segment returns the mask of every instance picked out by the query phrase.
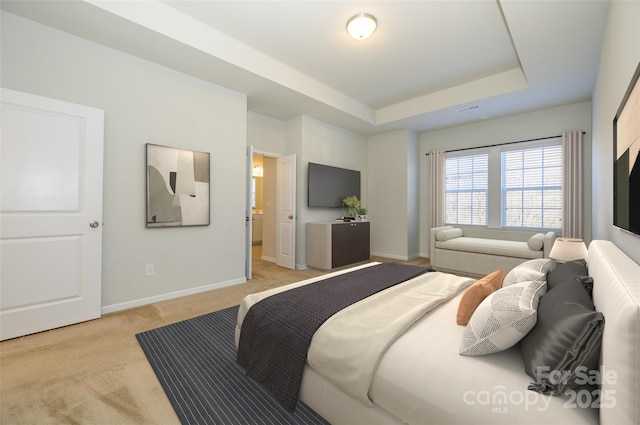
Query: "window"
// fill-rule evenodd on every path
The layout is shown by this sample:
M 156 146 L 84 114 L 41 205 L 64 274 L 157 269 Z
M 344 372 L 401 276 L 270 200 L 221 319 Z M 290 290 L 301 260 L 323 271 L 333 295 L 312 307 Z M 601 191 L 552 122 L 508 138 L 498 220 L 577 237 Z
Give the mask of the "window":
M 501 155 L 501 165 L 502 227 L 558 229 L 561 227 L 562 209 L 562 149 L 561 145 L 505 151 Z
M 488 154 L 478 154 L 465 156 L 447 157 L 445 167 L 445 223 L 450 224 L 483 225 L 487 225 L 488 179 Z
M 491 228 L 526 229 L 538 229 L 542 231 L 558 231 L 561 227 L 563 204 L 563 154 L 561 138 L 554 138 L 549 140 L 503 145 L 498 145 L 469 150 L 447 153 L 445 163 L 445 223 L 449 225 L 486 226 Z

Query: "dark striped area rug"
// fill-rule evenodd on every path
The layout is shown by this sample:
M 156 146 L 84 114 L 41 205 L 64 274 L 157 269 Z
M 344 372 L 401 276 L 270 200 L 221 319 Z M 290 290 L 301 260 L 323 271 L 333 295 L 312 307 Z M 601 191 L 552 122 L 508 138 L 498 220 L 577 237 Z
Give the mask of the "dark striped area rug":
M 179 418 L 182 424 L 222 424 L 329 424 L 303 402 L 299 401 L 293 413 L 287 411 L 261 386 L 245 375 L 245 371 L 236 364 L 236 351 L 234 343 L 234 333 L 238 310 L 237 306 L 138 334 L 136 337 Z

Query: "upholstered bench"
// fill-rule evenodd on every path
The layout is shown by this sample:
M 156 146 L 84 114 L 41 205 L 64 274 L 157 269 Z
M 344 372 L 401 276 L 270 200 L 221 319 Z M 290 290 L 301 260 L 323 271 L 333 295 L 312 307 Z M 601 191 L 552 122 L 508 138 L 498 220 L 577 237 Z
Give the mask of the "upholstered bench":
M 526 240 L 509 240 L 467 236 L 464 230 L 450 226 L 444 226 L 431 229 L 430 240 L 430 258 L 431 264 L 436 270 L 475 276 L 483 276 L 501 268 L 505 274 L 518 265 L 530 259 L 547 258 L 556 237 L 555 232 L 539 233 L 528 235 Z

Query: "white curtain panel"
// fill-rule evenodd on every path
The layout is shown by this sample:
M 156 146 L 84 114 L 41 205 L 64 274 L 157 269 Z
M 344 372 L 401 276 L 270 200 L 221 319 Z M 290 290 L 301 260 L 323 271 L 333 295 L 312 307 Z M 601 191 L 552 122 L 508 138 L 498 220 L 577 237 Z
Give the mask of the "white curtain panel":
M 430 223 L 430 228 L 442 226 L 445 224 L 445 152 L 442 150 L 435 150 L 430 152 L 429 156 L 430 160 L 430 197 L 429 197 L 431 212 Z
M 563 155 L 564 161 L 563 174 L 563 205 L 562 236 L 570 238 L 582 238 L 582 189 L 583 185 L 582 154 L 582 130 L 563 132 Z

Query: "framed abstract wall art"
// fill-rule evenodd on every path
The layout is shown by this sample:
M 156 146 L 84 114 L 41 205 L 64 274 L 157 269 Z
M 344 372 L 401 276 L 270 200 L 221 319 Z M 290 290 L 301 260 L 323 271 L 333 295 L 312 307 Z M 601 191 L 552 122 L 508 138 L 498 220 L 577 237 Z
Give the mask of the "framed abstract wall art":
M 623 98 L 613 122 L 614 166 L 614 212 L 613 225 L 636 234 L 640 235 L 640 103 L 640 84 L 638 80 L 640 76 L 640 63 L 639 63 L 632 78 L 629 86 Z
M 210 154 L 206 153 L 151 144 L 146 144 L 146 227 L 202 226 L 210 224 Z

